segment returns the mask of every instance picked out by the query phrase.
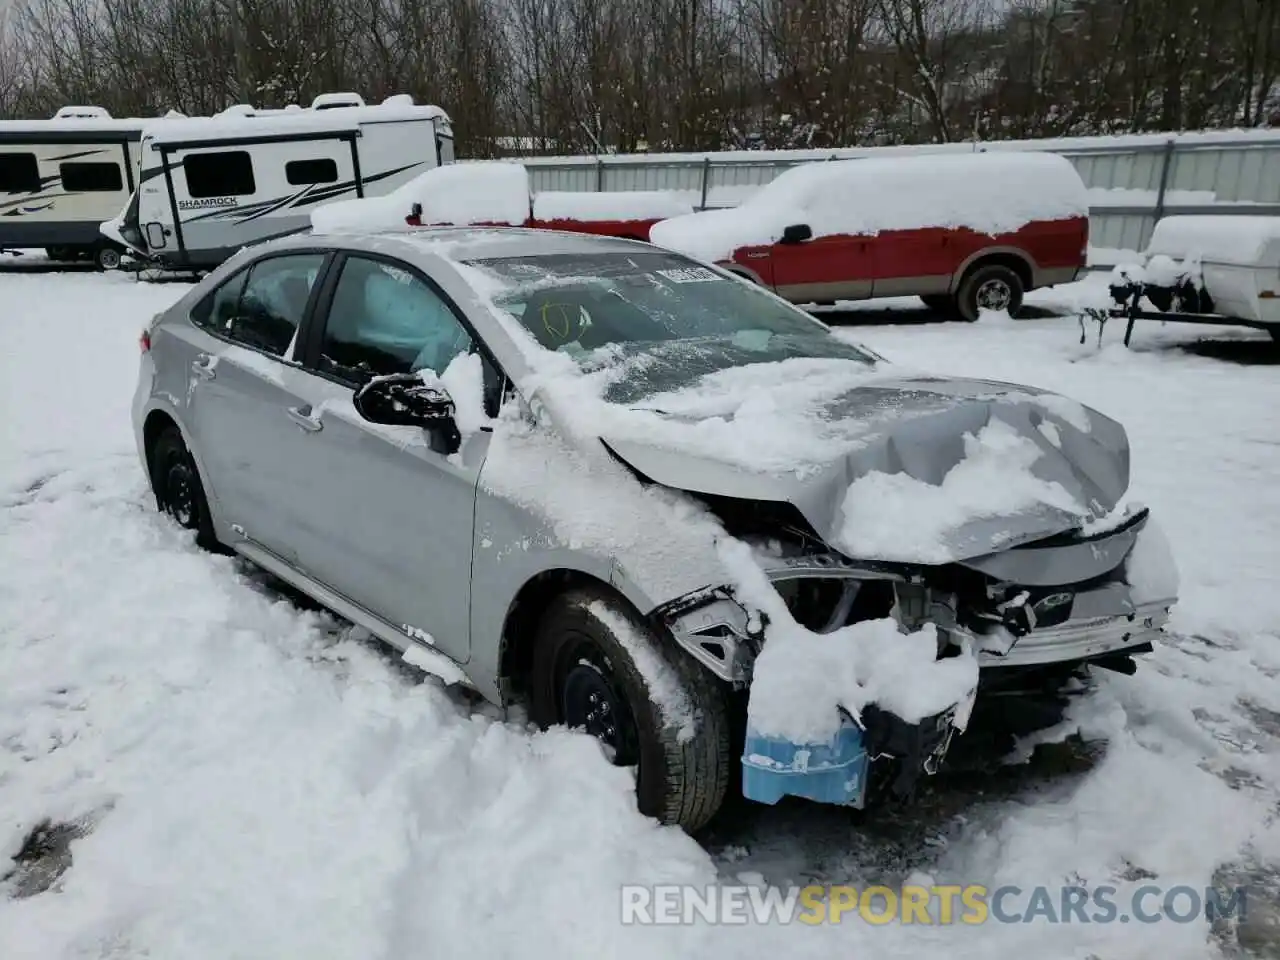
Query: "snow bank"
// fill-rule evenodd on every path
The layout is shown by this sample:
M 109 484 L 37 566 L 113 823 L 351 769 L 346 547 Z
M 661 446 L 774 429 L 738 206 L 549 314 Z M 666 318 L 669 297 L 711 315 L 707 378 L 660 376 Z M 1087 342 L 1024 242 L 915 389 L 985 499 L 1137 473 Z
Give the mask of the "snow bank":
M 529 175 L 523 165 L 509 162 L 486 162 L 448 165 L 432 168 L 383 197 L 355 199 L 324 205 L 311 212 L 312 229 L 322 233 L 375 231 L 402 228 L 415 203 L 422 206 L 421 223 L 426 224 L 494 224 L 523 225 L 529 218 Z
M 1049 153 L 994 153 L 855 160 L 802 164 L 785 172 L 735 208 L 688 215 L 657 224 L 651 229 L 652 242 L 710 261 L 729 259 L 737 247 L 775 243 L 789 224 L 808 224 L 816 237 L 847 234 L 864 235 L 882 231 L 926 227 L 966 227 L 991 236 L 1014 231 L 1032 221 L 1088 216 L 1088 193 L 1070 161 Z
M 1173 216 L 1164 218 L 1156 224 L 1146 251 L 1148 255 L 1163 255 L 1181 259 L 1194 258 L 1208 261 L 1248 266 L 1259 265 L 1280 268 L 1280 217 L 1260 216 Z
M 842 505 L 843 526 L 836 545 L 850 556 L 921 562 L 944 563 L 954 558 L 955 544 L 947 538 L 977 517 L 1007 517 L 1046 506 L 1084 519 L 1090 515 L 1062 485 L 1036 477 L 1031 469 L 1042 454 L 1040 447 L 1000 420 L 993 420 L 975 434 L 964 436 L 965 458 L 947 472 L 939 486 L 924 482 L 903 473 L 870 473 L 851 484 Z
M 566 191 L 543 191 L 533 197 L 533 217 L 538 220 L 610 221 L 615 220 L 658 220 L 689 214 L 694 207 L 672 192 L 662 191 L 572 192 Z

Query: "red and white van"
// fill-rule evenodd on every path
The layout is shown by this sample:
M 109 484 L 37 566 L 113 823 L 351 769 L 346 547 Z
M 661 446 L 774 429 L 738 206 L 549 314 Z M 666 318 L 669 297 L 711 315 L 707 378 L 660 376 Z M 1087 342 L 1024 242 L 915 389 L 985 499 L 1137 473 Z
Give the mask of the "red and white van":
M 1087 190 L 1069 160 L 1050 153 L 1002 152 L 920 155 L 806 163 L 786 171 L 735 208 L 686 215 L 657 224 L 649 233 L 653 243 L 711 262 L 768 287 L 794 303 L 815 303 L 909 295 L 920 296 L 929 305 L 975 321 L 982 309 L 1017 311 L 1026 290 L 1072 281 L 1086 265 L 1088 237 Z

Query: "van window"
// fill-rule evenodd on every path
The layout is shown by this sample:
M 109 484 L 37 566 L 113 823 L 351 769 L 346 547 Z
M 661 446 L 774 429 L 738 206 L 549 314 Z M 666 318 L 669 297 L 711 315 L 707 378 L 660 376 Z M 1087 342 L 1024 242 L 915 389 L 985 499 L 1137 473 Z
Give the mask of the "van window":
M 337 164 L 333 159 L 325 158 L 311 159 L 286 162 L 285 170 L 287 182 L 291 185 L 304 185 L 328 183 L 335 183 L 338 179 Z
M 217 152 L 188 154 L 182 163 L 186 173 L 188 192 L 193 199 L 248 195 L 256 192 L 256 186 L 250 154 L 246 151 L 221 151 Z
M 122 174 L 119 165 L 113 162 L 67 162 L 60 164 L 60 174 L 64 191 L 70 192 L 117 192 L 123 190 Z
M 41 180 L 35 155 L 31 153 L 0 153 L 0 192 L 11 193 L 19 193 L 38 192 L 41 188 Z

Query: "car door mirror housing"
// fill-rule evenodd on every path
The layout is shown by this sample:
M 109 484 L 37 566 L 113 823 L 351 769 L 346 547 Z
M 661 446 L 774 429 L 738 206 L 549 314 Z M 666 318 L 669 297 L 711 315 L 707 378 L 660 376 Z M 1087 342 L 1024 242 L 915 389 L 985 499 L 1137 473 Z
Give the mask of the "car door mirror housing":
M 432 434 L 433 446 L 445 453 L 455 452 L 460 444 L 460 435 L 456 425 L 454 402 L 442 384 L 426 382 L 417 372 L 376 377 L 356 391 L 353 401 L 356 410 L 365 419 L 372 423 L 420 427 Z
M 811 227 L 807 224 L 793 224 L 786 227 L 783 232 L 780 242 L 786 244 L 796 244 L 810 240 L 813 235 Z

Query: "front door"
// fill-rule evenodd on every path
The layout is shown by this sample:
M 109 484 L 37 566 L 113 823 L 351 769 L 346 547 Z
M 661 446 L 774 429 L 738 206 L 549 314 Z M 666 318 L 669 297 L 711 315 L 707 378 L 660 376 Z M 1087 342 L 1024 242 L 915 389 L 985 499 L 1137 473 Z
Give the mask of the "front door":
M 774 288 L 779 295 L 794 303 L 828 302 L 864 299 L 872 297 L 875 272 L 875 238 L 864 236 L 837 235 L 820 237 L 796 243 L 775 243 L 770 249 Z
M 298 563 L 305 572 L 420 642 L 429 644 L 460 663 L 470 654 L 469 620 L 473 522 L 477 482 L 489 435 L 477 432 L 451 455 L 426 431 L 416 427 L 376 425 L 363 420 L 352 406 L 354 391 L 374 376 L 431 369 L 443 375 L 453 362 L 480 364 L 472 340 L 451 307 L 422 275 L 395 261 L 351 255 L 342 263 L 320 336 L 306 358 L 311 370 L 306 401 L 320 429 L 310 434 L 306 462 L 313 516 L 295 532 Z M 481 383 L 461 378 L 481 391 Z

